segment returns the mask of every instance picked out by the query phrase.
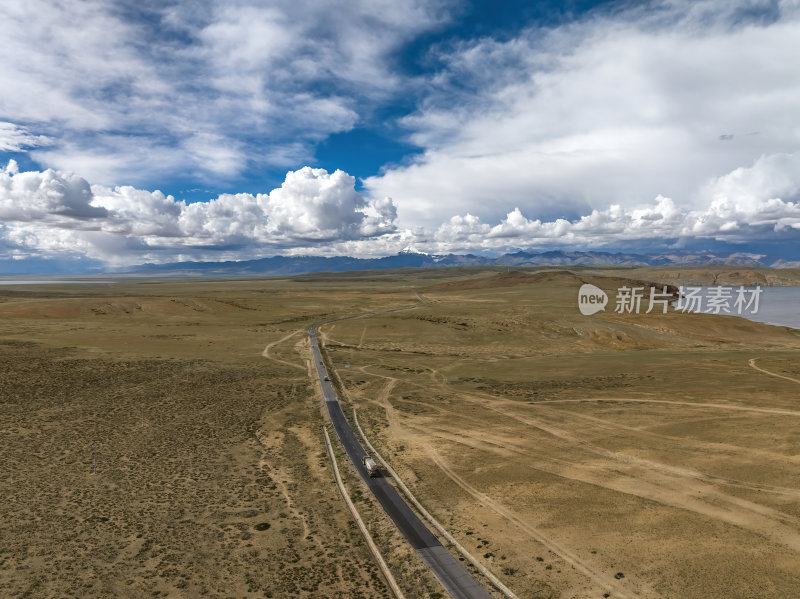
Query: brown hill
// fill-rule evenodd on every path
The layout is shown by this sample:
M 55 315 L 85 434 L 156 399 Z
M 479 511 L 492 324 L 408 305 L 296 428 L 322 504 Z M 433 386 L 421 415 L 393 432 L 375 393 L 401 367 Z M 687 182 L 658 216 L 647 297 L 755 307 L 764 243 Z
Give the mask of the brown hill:
M 646 290 L 653 286 L 660 290 L 663 286 L 667 286 L 667 291 L 677 297 L 678 288 L 671 284 L 624 277 L 599 277 L 588 275 L 579 276 L 573 272 L 565 270 L 547 270 L 528 274 L 524 272 L 516 271 L 451 281 L 428 287 L 426 291 L 453 291 L 502 288 L 524 285 L 537 285 L 553 287 L 571 287 L 577 289 L 584 283 L 594 284 L 610 293 L 623 286 L 634 287 L 642 287 Z
M 448 282 L 429 287 L 428 290 L 435 291 L 478 289 L 485 289 L 501 287 L 507 287 L 530 284 L 567 285 L 573 286 L 581 284 L 581 279 L 571 271 L 555 270 L 548 270 L 531 274 L 515 271 Z

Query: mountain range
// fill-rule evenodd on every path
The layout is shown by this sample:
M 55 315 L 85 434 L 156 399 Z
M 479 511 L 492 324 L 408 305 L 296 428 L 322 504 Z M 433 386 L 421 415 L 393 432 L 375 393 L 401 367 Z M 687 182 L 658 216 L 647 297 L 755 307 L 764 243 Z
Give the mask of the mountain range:
M 335 272 L 357 270 L 467 266 L 529 266 L 550 265 L 567 266 L 571 265 L 646 266 L 691 266 L 730 265 L 761 268 L 800 268 L 800 263 L 781 260 L 765 260 L 765 255 L 745 253 L 734 253 L 723 255 L 710 251 L 682 251 L 640 254 L 636 253 L 588 251 L 552 251 L 540 252 L 522 251 L 491 257 L 469 254 L 430 255 L 408 247 L 395 255 L 377 258 L 360 258 L 345 256 L 326 257 L 320 256 L 279 256 L 249 260 L 216 262 L 181 262 L 158 264 L 149 263 L 126 269 L 129 274 L 202 276 L 263 275 L 271 276 L 294 275 L 315 272 Z

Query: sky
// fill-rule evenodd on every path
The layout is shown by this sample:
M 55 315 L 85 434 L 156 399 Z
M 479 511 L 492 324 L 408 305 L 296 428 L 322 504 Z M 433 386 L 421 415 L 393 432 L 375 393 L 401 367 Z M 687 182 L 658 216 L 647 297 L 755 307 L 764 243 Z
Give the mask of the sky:
M 187 260 L 243 260 L 275 255 L 389 256 L 408 246 L 431 253 L 493 254 L 522 250 L 574 249 L 655 251 L 710 248 L 800 259 L 800 23 L 800 0 L 660 0 L 651 2 L 406 0 L 223 1 L 0 0 L 0 271 L 42 270 L 49 263 L 113 267 Z

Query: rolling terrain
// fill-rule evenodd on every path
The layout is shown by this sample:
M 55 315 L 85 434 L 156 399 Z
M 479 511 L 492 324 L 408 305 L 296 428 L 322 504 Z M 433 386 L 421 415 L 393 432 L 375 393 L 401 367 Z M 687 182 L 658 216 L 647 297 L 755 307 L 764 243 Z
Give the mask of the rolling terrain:
M 689 314 L 579 315 L 574 297 L 584 280 L 610 291 L 625 281 L 707 280 L 710 271 L 601 268 L 521 273 L 492 268 L 336 273 L 281 279 L 176 281 L 153 279 L 98 285 L 52 285 L 0 288 L 0 427 L 4 442 L 0 488 L 0 585 L 7 596 L 188 597 L 381 597 L 390 595 L 334 484 L 320 429 L 328 420 L 311 359 L 306 329 L 314 322 L 361 313 L 364 317 L 324 324 L 318 333 L 345 416 L 355 410 L 372 443 L 437 521 L 520 597 L 787 597 L 800 587 L 800 485 L 798 332 L 730 317 Z M 346 486 L 407 597 L 443 597 L 443 591 L 378 507 L 337 446 Z M 742 281 L 773 274 L 728 267 L 710 274 Z M 404 312 L 367 314 L 414 303 L 416 289 L 429 303 Z M 778 271 L 790 283 L 795 271 Z
M 449 524 L 458 541 L 477 550 L 510 588 L 540 597 L 776 597 L 790 596 L 800 585 L 796 568 L 800 552 L 800 438 L 797 427 L 800 372 L 795 364 L 800 334 L 790 329 L 760 325 L 740 318 L 682 314 L 579 315 L 573 295 L 586 280 L 612 291 L 621 280 L 562 272 L 533 275 L 503 273 L 431 285 L 420 290 L 430 303 L 416 311 L 329 324 L 326 345 L 337 365 L 349 398 L 377 447 L 437 518 Z

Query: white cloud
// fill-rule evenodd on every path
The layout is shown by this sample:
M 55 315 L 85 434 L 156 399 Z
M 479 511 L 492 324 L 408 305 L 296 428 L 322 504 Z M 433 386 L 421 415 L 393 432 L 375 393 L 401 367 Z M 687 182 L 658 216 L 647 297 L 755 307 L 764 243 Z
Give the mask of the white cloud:
M 87 226 L 93 227 L 92 220 L 107 217 L 108 213 L 104 208 L 94 205 L 91 189 L 85 180 L 72 174 L 64 174 L 49 170 L 42 172 L 19 172 L 15 162 L 0 173 L 0 219 L 6 221 L 47 221 L 63 227 Z
M 14 248 L 47 254 L 62 250 L 113 263 L 133 263 L 145 260 L 170 261 L 182 256 L 186 259 L 245 250 L 252 257 L 266 255 L 297 246 L 314 247 L 319 245 L 374 238 L 395 231 L 396 207 L 390 198 L 372 202 L 354 190 L 355 178 L 340 170 L 333 173 L 308 167 L 288 172 L 282 185 L 268 194 L 223 194 L 210 201 L 187 204 L 159 191 L 147 191 L 128 186 L 112 188 L 90 184 L 78 175 L 51 170 L 19 173 L 13 160 L 6 169 L 0 170 L 0 217 L 5 223 L 0 236 Z
M 274 234 L 287 235 L 295 239 L 319 240 L 345 238 L 353 238 L 376 235 L 394 230 L 393 222 L 397 210 L 389 198 L 370 203 L 354 189 L 355 178 L 339 170 L 329 175 L 325 170 L 306 167 L 297 171 L 288 173 L 286 179 L 280 188 L 272 191 L 267 198 L 258 198 L 263 202 L 265 213 L 269 215 L 269 231 Z
M 793 154 L 778 154 L 759 157 L 752 166 L 738 168 L 720 177 L 716 178 L 702 188 L 702 197 L 709 198 L 714 202 L 730 203 L 739 209 L 746 211 L 762 204 L 764 200 L 776 198 L 794 199 L 800 195 L 800 153 Z
M 40 164 L 53 165 L 56 170 L 80 173 L 94 183 L 113 186 L 121 181 L 135 181 L 145 179 L 163 179 L 173 175 L 177 172 L 187 172 L 197 175 L 199 166 L 189 159 L 189 155 L 181 147 L 156 141 L 122 135 L 99 134 L 93 137 L 91 144 L 84 145 L 84 142 L 63 141 L 45 149 L 36 149 L 30 152 L 30 156 Z
M 365 216 L 360 226 L 360 231 L 363 237 L 370 237 L 379 236 L 396 231 L 397 206 L 389 196 L 382 199 L 371 201 L 360 210 Z
M 92 185 L 76 175 L 51 170 L 19 173 L 15 163 L 0 171 L 0 219 L 6 221 L 0 229 L 0 246 L 5 256 L 79 254 L 113 264 L 173 261 L 183 259 L 240 259 L 279 254 L 305 254 L 371 256 L 391 254 L 408 245 L 433 253 L 478 251 L 495 252 L 548 247 L 585 248 L 619 247 L 632 242 L 669 244 L 689 239 L 711 239 L 736 243 L 781 239 L 794 244 L 800 240 L 800 159 L 797 154 L 762 157 L 749 167 L 737 169 L 704 185 L 705 207 L 681 208 L 672 199 L 659 195 L 652 204 L 629 207 L 618 204 L 592 210 L 576 219 L 533 219 L 525 209 L 515 207 L 493 223 L 470 213 L 449 217 L 434 230 L 417 227 L 398 229 L 395 223 L 397 207 L 391 199 L 370 200 L 354 190 L 355 179 L 346 173 L 308 167 L 288 172 L 282 185 L 267 194 L 223 194 L 211 201 L 187 204 L 159 191 L 147 191 L 128 186 L 112 188 Z
M 489 225 L 481 222 L 480 218 L 468 213 L 462 216 L 458 215 L 452 217 L 438 228 L 435 235 L 435 239 L 442 242 L 456 241 L 472 239 L 481 239 L 488 235 L 491 229 Z
M 505 42 L 483 38 L 441 51 L 442 68 L 429 83 L 431 90 L 416 112 L 404 120 L 412 139 L 425 150 L 412 161 L 365 180 L 365 188 L 375 196 L 389 195 L 399 200 L 398 224 L 436 227 L 456 210 L 495 222 L 514 207 L 542 219 L 573 218 L 615 204 L 630 209 L 660 194 L 671 197 L 684 210 L 706 206 L 705 183 L 754 162 L 760 156 L 798 153 L 800 146 L 796 109 L 800 92 L 793 56 L 800 55 L 800 18 L 795 3 L 785 2 L 770 12 L 767 2 L 680 1 L 658 3 L 608 16 L 599 16 L 548 30 L 530 29 Z M 748 12 L 767 14 L 767 19 L 744 18 Z M 734 135 L 730 140 L 720 142 L 720 135 Z
M 658 196 L 652 205 L 628 208 L 616 203 L 604 209 L 596 209 L 577 219 L 540 220 L 527 217 L 521 209 L 515 208 L 493 226 L 470 214 L 452 217 L 440 226 L 426 247 L 437 252 L 462 251 L 468 249 L 480 249 L 488 251 L 506 251 L 513 248 L 531 248 L 552 246 L 586 248 L 619 247 L 630 241 L 657 241 L 663 243 L 683 239 L 711 239 L 736 243 L 776 239 L 776 233 L 795 244 L 800 238 L 800 203 L 797 199 L 800 188 L 800 155 L 776 155 L 762 158 L 750 167 L 737 169 L 707 184 L 704 188 L 708 203 L 703 207 L 694 209 L 680 208 L 668 197 Z
M 351 2 L 278 0 L 274 2 L 232 1 L 162 3 L 132 8 L 110 0 L 81 3 L 55 3 L 48 0 L 31 0 L 4 5 L 0 28 L 0 95 L 1 117 L 28 128 L 13 131 L 0 128 L 0 151 L 41 145 L 46 134 L 54 144 L 32 155 L 43 166 L 83 173 L 97 183 L 153 184 L 178 171 L 193 177 L 220 177 L 231 180 L 250 167 L 289 166 L 287 159 L 311 159 L 314 143 L 334 133 L 350 130 L 361 117 L 363 107 L 399 88 L 403 78 L 392 73 L 389 56 L 401 43 L 440 23 L 443 3 L 418 0 Z
M 48 145 L 51 141 L 48 137 L 40 135 L 32 135 L 25 127 L 21 127 L 12 123 L 0 121 L 0 152 L 18 152 L 22 151 L 26 148 Z
M 31 158 L 56 169 L 21 173 L 14 162 L 0 172 L 0 243 L 9 253 L 73 251 L 108 261 L 132 262 L 215 257 L 240 258 L 282 253 L 381 255 L 411 244 L 427 251 L 496 251 L 552 245 L 588 247 L 657 239 L 711 238 L 731 241 L 797 239 L 800 180 L 800 134 L 795 113 L 800 94 L 793 57 L 800 54 L 800 11 L 796 1 L 664 0 L 547 29 L 529 29 L 505 41 L 483 38 L 433 48 L 429 57 L 442 65 L 433 76 L 410 79 L 391 68 L 391 52 L 446 18 L 447 1 L 306 2 L 302 1 L 177 3 L 151 9 L 150 22 L 127 15 L 118 3 L 104 0 L 72 6 L 40 0 L 7 5 L 0 26 L 0 118 L 0 151 L 29 151 Z M 308 167 L 288 173 L 282 186 L 268 193 L 223 194 L 211 201 L 187 204 L 161 192 L 138 189 L 171 177 L 231 179 L 253 165 L 292 165 L 310 160 L 314 142 L 353 127 L 375 102 L 409 93 L 423 95 L 416 111 L 401 121 L 423 153 L 366 181 L 367 196 L 357 192 L 351 175 Z
M 360 211 L 366 204 L 366 200 L 354 190 L 355 179 L 339 170 L 330 175 L 323 169 L 314 169 L 306 167 L 301 170 L 289 173 L 281 187 L 272 191 L 267 198 L 263 198 L 265 212 L 269 214 L 270 230 L 278 234 L 287 234 L 295 237 L 324 239 L 341 232 L 350 235 L 357 230 L 364 217 Z
M 263 236 L 266 216 L 256 197 L 251 194 L 241 194 L 224 194 L 208 202 L 199 202 L 187 205 L 180 213 L 177 225 L 181 233 L 181 238 L 174 245 L 190 245 L 212 247 L 247 246 Z
M 117 187 L 112 189 L 94 184 L 91 188 L 93 196 L 93 204 L 106 210 L 108 216 L 103 223 L 103 231 L 122 236 L 177 238 L 185 236 L 178 223 L 181 213 L 186 209 L 185 203 L 176 201 L 172 196 L 166 196 L 158 190 L 151 192 L 128 186 Z

